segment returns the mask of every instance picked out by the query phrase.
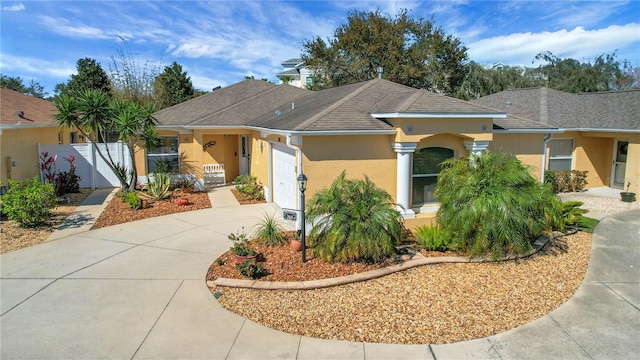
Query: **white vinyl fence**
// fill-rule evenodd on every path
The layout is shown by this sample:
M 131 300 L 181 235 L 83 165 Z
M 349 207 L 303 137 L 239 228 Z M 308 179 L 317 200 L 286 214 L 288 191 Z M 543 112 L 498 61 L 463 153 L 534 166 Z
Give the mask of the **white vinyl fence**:
M 117 177 L 104 161 L 94 148 L 91 143 L 80 143 L 82 144 L 59 145 L 48 145 L 38 144 L 38 155 L 48 151 L 49 156 L 57 156 L 55 167 L 55 172 L 70 171 L 70 163 L 63 158 L 68 158 L 72 153 L 75 157 L 76 167 L 76 174 L 81 178 L 79 183 L 81 188 L 90 188 L 119 187 L 120 183 Z M 128 170 L 132 166 L 128 148 L 121 142 L 116 143 L 98 144 L 99 148 L 106 157 L 107 146 L 111 155 L 115 162 L 125 165 Z M 41 170 L 41 180 L 44 176 Z

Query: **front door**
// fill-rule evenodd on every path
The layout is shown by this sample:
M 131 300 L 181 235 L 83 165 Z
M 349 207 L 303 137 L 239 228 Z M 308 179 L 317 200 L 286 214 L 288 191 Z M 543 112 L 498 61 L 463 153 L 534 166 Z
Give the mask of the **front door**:
M 250 161 L 249 140 L 249 136 L 245 135 L 240 135 L 239 148 L 239 175 L 248 175 L 250 172 Z
M 611 187 L 620 188 L 624 188 L 625 175 L 627 154 L 628 150 L 628 141 L 616 141 L 615 143 L 612 176 Z

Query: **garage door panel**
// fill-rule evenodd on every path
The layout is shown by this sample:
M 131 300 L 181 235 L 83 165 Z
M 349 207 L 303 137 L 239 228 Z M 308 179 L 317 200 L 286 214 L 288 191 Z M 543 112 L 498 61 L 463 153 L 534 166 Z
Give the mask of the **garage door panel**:
M 273 162 L 273 196 L 274 202 L 282 208 L 296 209 L 296 193 L 297 189 L 296 176 L 296 158 L 293 150 L 282 144 L 273 144 L 273 154 L 272 158 Z

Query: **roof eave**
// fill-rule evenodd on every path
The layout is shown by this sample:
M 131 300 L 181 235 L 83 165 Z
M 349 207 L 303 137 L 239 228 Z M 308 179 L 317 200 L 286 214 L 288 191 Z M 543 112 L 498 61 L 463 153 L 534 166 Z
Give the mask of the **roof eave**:
M 498 113 L 494 114 L 490 113 L 411 113 L 393 112 L 388 113 L 374 113 L 370 114 L 375 118 L 462 118 L 466 119 L 471 118 L 506 118 L 508 114 L 502 113 Z
M 640 129 L 626 129 L 606 128 L 566 128 L 562 130 L 569 131 L 574 131 L 595 132 L 612 132 L 631 133 L 640 133 Z
M 533 133 L 562 133 L 566 131 L 563 129 L 552 128 L 550 129 L 539 129 L 533 128 L 535 129 L 493 129 L 492 133 L 497 134 L 510 134 Z
M 282 135 L 301 136 L 323 136 L 368 135 L 393 135 L 397 134 L 397 130 L 393 129 L 383 130 L 288 130 L 249 126 L 248 128 L 265 133 Z

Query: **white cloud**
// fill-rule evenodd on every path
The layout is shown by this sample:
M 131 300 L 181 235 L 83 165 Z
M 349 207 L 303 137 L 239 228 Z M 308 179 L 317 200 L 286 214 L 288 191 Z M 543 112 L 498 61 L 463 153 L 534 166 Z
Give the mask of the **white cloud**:
M 565 29 L 553 32 L 528 33 L 517 33 L 483 39 L 472 43 L 468 45 L 470 59 L 480 63 L 491 63 L 500 61 L 510 64 L 529 65 L 537 54 L 544 51 L 549 51 L 562 58 L 571 58 L 588 61 L 604 53 L 611 53 L 618 49 L 623 49 L 639 42 L 640 25 L 636 23 L 631 23 L 623 26 L 613 25 L 602 29 L 586 30 L 581 26 L 569 31 Z M 620 58 L 625 59 L 624 54 L 621 50 Z M 628 59 L 633 63 L 635 59 Z M 637 52 L 634 56 L 638 56 Z
M 23 3 L 20 3 L 16 4 L 8 6 L 4 6 L 0 9 L 3 11 L 8 11 L 12 12 L 21 11 L 25 10 L 26 8 Z
M 0 68 L 2 72 L 19 73 L 35 77 L 44 76 L 58 78 L 65 78 L 76 73 L 76 69 L 75 64 L 64 61 L 50 61 L 37 58 L 22 57 L 14 56 L 9 54 L 3 53 L 0 59 Z
M 97 39 L 106 39 L 112 36 L 103 31 L 103 30 L 96 27 L 84 25 L 79 23 L 71 25 L 68 20 L 61 18 L 55 18 L 48 16 L 41 16 L 39 21 L 51 31 L 64 36 Z

